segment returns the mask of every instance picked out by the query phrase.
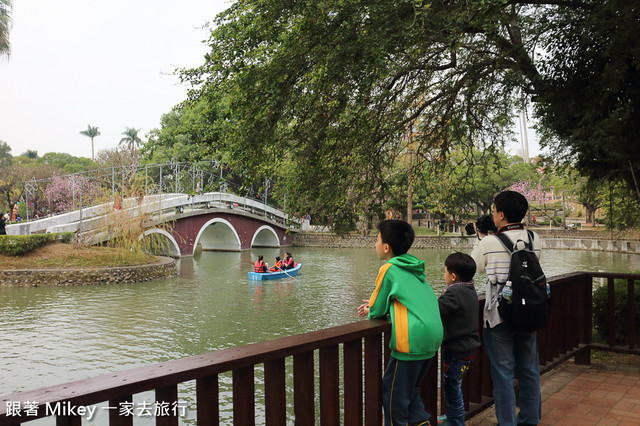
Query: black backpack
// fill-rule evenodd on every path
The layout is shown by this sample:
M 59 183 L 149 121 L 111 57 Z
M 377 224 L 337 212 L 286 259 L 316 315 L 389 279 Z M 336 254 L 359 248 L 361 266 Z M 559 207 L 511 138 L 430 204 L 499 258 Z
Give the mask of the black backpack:
M 527 231 L 529 242 L 519 240 L 515 243 L 504 233 L 494 234 L 510 254 L 510 265 L 507 281 L 511 281 L 513 293 L 510 301 L 498 294 L 498 310 L 502 318 L 513 331 L 529 332 L 538 330 L 548 323 L 551 311 L 550 296 L 547 287 L 547 281 L 538 259 L 533 249 L 533 235 L 532 231 Z M 522 241 L 524 249 L 517 249 L 517 243 Z

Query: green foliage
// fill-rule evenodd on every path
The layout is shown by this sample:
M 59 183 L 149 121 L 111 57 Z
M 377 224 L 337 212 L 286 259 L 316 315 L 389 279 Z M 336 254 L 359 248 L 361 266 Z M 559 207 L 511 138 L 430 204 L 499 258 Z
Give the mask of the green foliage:
M 12 7 L 12 0 L 0 0 L 0 56 L 9 56 L 10 50 L 9 34 L 9 30 L 11 26 L 11 18 L 10 14 Z
M 219 136 L 216 132 L 215 119 L 212 115 L 211 108 L 204 97 L 196 102 L 187 102 L 177 107 L 172 111 L 162 116 L 160 129 L 154 129 L 149 132 L 148 142 L 142 148 L 144 162 L 152 164 L 174 161 L 180 162 L 185 161 L 197 161 L 213 157 L 220 159 L 220 154 L 215 150 Z
M 63 170 L 65 174 L 70 174 L 95 169 L 97 165 L 93 160 L 83 157 L 78 157 L 65 153 L 49 152 L 36 159 L 36 163 L 50 165 L 56 168 Z
M 10 166 L 12 162 L 11 149 L 11 147 L 4 141 L 0 140 L 0 169 L 5 169 L 5 168 Z
M 623 230 L 636 227 L 640 225 L 640 200 L 629 193 L 628 187 L 625 183 L 621 181 L 610 182 L 602 188 L 602 204 L 605 210 L 607 216 L 605 224 L 610 229 L 614 229 Z
M 230 157 L 231 163 L 244 166 L 249 180 L 261 175 L 278 176 L 279 185 L 286 188 L 292 208 L 307 209 L 325 218 L 336 227 L 347 229 L 359 217 L 381 209 L 380 204 L 388 192 L 389 176 L 395 173 L 396 158 L 407 149 L 409 132 L 419 162 L 429 162 L 446 155 L 450 147 L 461 143 L 502 145 L 508 135 L 506 130 L 515 100 L 512 89 L 524 78 L 513 62 L 495 60 L 501 49 L 496 39 L 502 16 L 512 14 L 501 0 L 486 1 L 478 10 L 469 10 L 468 5 L 387 1 L 295 2 L 273 0 L 237 2 L 217 18 L 206 63 L 199 69 L 183 71 L 182 77 L 202 88 L 193 97 L 204 98 L 213 114 L 218 139 L 213 142 Z M 491 37 L 467 29 L 475 26 L 491 30 Z M 491 87 L 498 80 L 504 87 Z M 521 44 L 509 50 L 523 50 Z
M 63 242 L 70 242 L 74 237 L 74 233 L 70 232 L 65 232 L 63 233 L 31 234 L 32 235 L 0 235 L 0 254 L 4 255 L 19 256 L 28 253 L 34 249 L 54 241 Z
M 275 193 L 287 195 L 290 212 L 308 211 L 340 230 L 349 230 L 356 221 L 377 216 L 387 205 L 404 205 L 402 191 L 409 183 L 408 168 L 398 160 L 411 149 L 415 154 L 414 176 L 458 151 L 499 153 L 509 139 L 514 111 L 534 97 L 547 134 L 559 136 L 558 147 L 578 156 L 582 168 L 637 171 L 638 154 L 629 156 L 625 146 L 639 147 L 637 127 L 637 43 L 633 43 L 639 12 L 635 3 L 621 0 L 541 2 L 517 2 L 501 0 L 429 2 L 396 0 L 360 1 L 250 0 L 235 3 L 215 19 L 205 63 L 199 68 L 181 70 L 181 78 L 194 86 L 188 103 L 168 117 L 161 130 L 152 135 L 147 157 L 168 160 L 209 154 L 242 171 L 247 186 L 263 176 L 277 178 Z M 486 211 L 488 194 L 495 194 L 495 184 L 473 179 L 476 188 L 458 190 L 450 210 L 471 202 Z M 513 163 L 514 173 L 529 172 Z M 618 29 L 617 11 L 625 14 Z M 542 44 L 546 54 L 533 56 Z M 436 181 L 442 191 L 453 188 Z M 604 103 L 596 97 L 605 92 Z M 593 114 L 597 124 L 588 125 Z M 592 50 L 590 36 L 597 42 Z M 601 162 L 581 161 L 587 157 Z M 622 121 L 616 129 L 614 118 Z
M 442 169 L 431 170 L 417 186 L 416 191 L 427 208 L 433 212 L 441 213 L 448 217 L 460 218 L 463 213 L 469 213 L 475 215 L 489 213 L 495 194 L 509 187 L 518 181 L 524 180 L 537 182 L 539 178 L 534 165 L 523 162 L 520 157 L 513 157 L 503 153 L 486 151 L 473 150 L 469 152 L 459 150 L 452 153 L 448 161 Z
M 536 100 L 537 112 L 543 126 L 542 144 L 568 154 L 570 159 L 575 159 L 578 168 L 593 179 L 622 177 L 633 191 L 635 197 L 640 198 L 640 187 L 638 181 L 640 174 L 640 134 L 637 123 L 640 110 L 640 44 L 636 42 L 640 12 L 637 2 L 623 0 L 575 1 L 576 7 L 541 8 L 539 18 L 542 23 L 548 23 L 548 35 L 541 39 L 541 50 L 546 52 L 540 65 L 545 84 L 541 86 Z
M 626 280 L 616 279 L 614 283 L 615 293 L 615 306 L 614 304 L 616 335 L 615 340 L 617 344 L 627 344 L 628 330 L 628 293 Z M 593 324 L 595 332 L 595 340 L 601 342 L 606 342 L 608 334 L 608 314 L 607 310 L 608 298 L 608 290 L 606 285 L 597 288 L 593 295 Z M 636 316 L 634 321 L 635 327 L 635 334 L 640 336 L 640 290 L 636 284 L 634 291 L 634 303 L 636 307 Z
M 22 154 L 20 155 L 30 159 L 34 159 L 38 158 L 38 155 L 36 150 L 27 150 Z
M 80 131 L 80 134 L 84 135 L 92 139 L 100 135 L 101 134 L 97 126 L 93 126 L 89 125 L 88 124 L 87 129 L 88 130 Z
M 135 149 L 138 146 L 142 145 L 142 141 L 138 134 L 141 129 L 138 129 L 127 127 L 123 133 L 121 134 L 125 136 L 120 140 L 119 145 L 125 145 L 131 150 Z

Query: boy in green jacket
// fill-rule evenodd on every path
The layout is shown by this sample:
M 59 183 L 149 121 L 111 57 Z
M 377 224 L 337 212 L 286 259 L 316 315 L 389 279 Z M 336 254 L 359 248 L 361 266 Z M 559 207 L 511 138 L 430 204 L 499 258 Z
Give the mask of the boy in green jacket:
M 376 281 L 376 287 L 368 301 L 358 307 L 358 316 L 372 318 L 382 318 L 390 315 L 392 330 L 390 345 L 391 357 L 382 379 L 383 407 L 386 425 L 428 425 L 430 416 L 426 411 L 420 395 L 420 387 L 429 366 L 443 339 L 443 327 L 441 322 L 437 299 L 424 274 L 424 262 L 407 253 L 414 241 L 415 233 L 408 223 L 398 220 L 386 220 L 378 223 L 378 234 L 375 248 L 379 259 L 388 261 L 380 268 Z

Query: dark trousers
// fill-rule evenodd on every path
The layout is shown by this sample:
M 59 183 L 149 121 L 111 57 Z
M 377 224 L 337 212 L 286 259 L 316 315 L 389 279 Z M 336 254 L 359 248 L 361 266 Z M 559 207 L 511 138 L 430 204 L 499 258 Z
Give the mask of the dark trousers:
M 465 359 L 443 356 L 444 384 L 444 394 L 446 409 L 447 424 L 451 426 L 465 426 L 465 413 L 463 397 L 461 386 L 463 378 L 469 367 L 472 361 L 473 357 L 463 358 Z
M 431 416 L 426 411 L 420 393 L 420 387 L 433 358 L 425 360 L 409 361 L 402 361 L 391 357 L 382 379 L 382 390 L 383 408 L 386 426 L 403 426 L 407 424 L 419 424 L 428 420 Z

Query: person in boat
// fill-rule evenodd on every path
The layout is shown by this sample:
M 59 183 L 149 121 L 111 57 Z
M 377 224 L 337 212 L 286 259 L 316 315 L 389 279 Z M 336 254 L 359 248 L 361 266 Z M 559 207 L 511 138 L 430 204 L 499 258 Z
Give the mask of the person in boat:
M 294 268 L 296 264 L 293 259 L 290 252 L 285 252 L 285 256 L 282 262 L 282 270 L 286 270 Z
M 259 273 L 264 273 L 268 272 L 268 268 L 267 264 L 263 261 L 263 255 L 259 255 L 258 260 L 255 262 L 254 267 L 254 272 Z
M 273 266 L 269 268 L 269 272 L 277 272 L 282 270 L 282 262 L 280 257 L 278 256 L 275 257 L 275 262 Z

